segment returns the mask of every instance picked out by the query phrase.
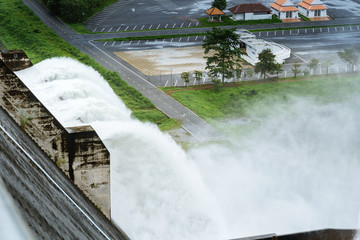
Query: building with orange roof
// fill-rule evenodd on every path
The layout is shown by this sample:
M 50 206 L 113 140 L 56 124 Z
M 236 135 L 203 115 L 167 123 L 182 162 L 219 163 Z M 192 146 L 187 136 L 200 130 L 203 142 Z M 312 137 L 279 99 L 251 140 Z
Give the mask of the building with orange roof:
M 324 6 L 320 0 L 302 0 L 299 4 L 298 2 L 298 7 L 301 14 L 309 18 L 323 17 L 327 17 L 327 7 Z
M 221 21 L 221 16 L 227 14 L 225 13 L 219 9 L 215 7 L 213 7 L 209 9 L 204 12 L 206 13 L 210 16 L 210 20 L 213 21 L 214 21 L 214 16 L 218 17 L 219 19 L 219 16 Z
M 285 19 L 297 19 L 299 18 L 298 13 L 299 11 L 295 5 L 290 1 L 292 0 L 276 0 L 275 2 L 270 5 L 270 7 L 272 11 L 272 13 L 282 20 Z

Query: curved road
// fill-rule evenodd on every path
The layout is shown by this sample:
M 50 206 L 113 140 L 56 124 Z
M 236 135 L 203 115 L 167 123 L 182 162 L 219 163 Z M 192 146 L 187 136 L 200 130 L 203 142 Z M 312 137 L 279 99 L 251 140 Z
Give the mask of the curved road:
M 129 32 L 123 32 L 99 34 L 77 34 L 64 23 L 51 13 L 42 5 L 36 0 L 23 0 L 23 2 L 33 10 L 42 20 L 42 21 L 56 32 L 66 41 L 79 49 L 84 53 L 93 58 L 108 70 L 118 72 L 121 77 L 153 102 L 159 110 L 163 112 L 170 117 L 179 120 L 182 124 L 183 128 L 193 135 L 198 141 L 205 141 L 223 139 L 223 136 L 207 123 L 191 111 L 161 91 L 147 80 L 138 72 L 133 71 L 129 64 L 119 59 L 116 55 L 111 52 L 106 52 L 93 44 L 92 41 L 98 39 L 103 39 L 134 36 L 144 36 L 193 33 L 201 33 L 210 30 L 210 28 L 196 28 L 170 29 L 149 31 Z M 349 19 L 337 19 L 332 21 L 314 22 L 285 23 L 267 24 L 257 25 L 239 26 L 236 28 L 255 29 L 270 29 L 288 27 L 305 27 L 323 25 L 321 26 L 351 24 L 360 24 L 360 17 L 356 17 Z M 230 26 L 226 28 L 232 28 L 235 26 Z

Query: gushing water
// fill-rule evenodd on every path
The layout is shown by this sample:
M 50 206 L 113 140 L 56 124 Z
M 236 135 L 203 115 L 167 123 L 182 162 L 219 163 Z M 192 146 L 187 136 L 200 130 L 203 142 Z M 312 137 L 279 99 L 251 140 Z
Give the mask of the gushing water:
M 17 73 L 21 78 L 65 126 L 91 124 L 103 140 L 111 153 L 111 175 L 112 217 L 132 239 L 227 239 L 273 232 L 283 233 L 333 227 L 342 228 L 356 228 L 357 212 L 360 207 L 359 171 L 360 143 L 360 98 L 356 95 L 346 96 L 343 101 L 336 103 L 319 103 L 312 99 L 295 99 L 287 105 L 274 106 L 269 110 L 261 109 L 261 118 L 256 114 L 248 116 L 251 121 L 257 121 L 256 127 L 244 137 L 238 137 L 236 133 L 228 138 L 230 143 L 195 146 L 185 152 L 167 135 L 162 133 L 153 125 L 145 124 L 131 118 L 130 113 L 97 72 L 71 59 L 58 58 L 44 61 L 29 69 Z

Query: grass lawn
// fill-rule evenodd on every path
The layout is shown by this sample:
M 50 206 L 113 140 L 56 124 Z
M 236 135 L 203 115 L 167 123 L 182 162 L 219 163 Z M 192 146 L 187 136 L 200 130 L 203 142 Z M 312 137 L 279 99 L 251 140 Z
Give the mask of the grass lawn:
M 201 117 L 208 121 L 216 120 L 226 118 L 236 118 L 247 117 L 259 105 L 270 108 L 273 104 L 282 104 L 287 102 L 293 97 L 309 97 L 314 98 L 319 101 L 327 101 L 325 102 L 338 101 L 344 97 L 341 93 L 359 92 L 360 88 L 360 76 L 313 76 L 303 80 L 283 79 L 280 81 L 264 82 L 246 82 L 238 83 L 232 87 L 223 87 L 217 92 L 212 87 L 208 89 L 196 88 L 161 88 L 178 101 L 192 110 Z
M 2 45 L 8 49 L 23 49 L 29 57 L 31 61 L 35 64 L 45 59 L 62 56 L 74 58 L 83 63 L 94 68 L 107 80 L 115 92 L 132 111 L 134 116 L 143 121 L 148 121 L 157 124 L 163 130 L 167 130 L 181 125 L 174 119 L 169 119 L 161 112 L 146 98 L 134 88 L 130 86 L 124 81 L 120 77 L 117 73 L 108 71 L 88 56 L 84 54 L 66 42 L 44 24 L 41 21 L 21 0 L 2 0 L 0 6 L 0 17 L 1 21 L 0 28 L 0 40 Z

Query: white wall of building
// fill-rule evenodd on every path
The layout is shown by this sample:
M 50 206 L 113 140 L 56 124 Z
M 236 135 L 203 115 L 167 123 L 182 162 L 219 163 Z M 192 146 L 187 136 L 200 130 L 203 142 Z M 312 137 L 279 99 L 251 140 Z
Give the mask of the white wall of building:
M 246 13 L 241 13 L 239 14 L 235 14 L 231 17 L 235 20 L 255 20 L 266 19 L 270 19 L 272 18 L 272 14 L 262 14 Z
M 308 10 L 300 6 L 298 8 L 301 14 L 309 18 L 311 18 L 315 17 L 315 10 Z M 319 17 L 327 17 L 327 10 L 320 10 L 320 16 L 316 16 Z

